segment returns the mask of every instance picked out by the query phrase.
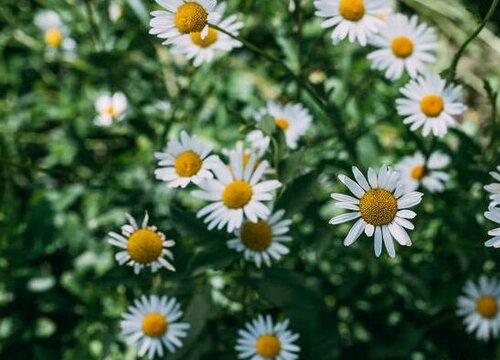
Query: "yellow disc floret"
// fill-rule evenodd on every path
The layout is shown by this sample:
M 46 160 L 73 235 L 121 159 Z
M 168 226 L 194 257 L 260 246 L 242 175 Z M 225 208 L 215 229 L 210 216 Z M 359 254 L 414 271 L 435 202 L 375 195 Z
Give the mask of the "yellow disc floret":
M 61 32 L 58 28 L 49 28 L 45 33 L 44 39 L 47 46 L 58 47 L 62 45 L 63 36 Z
M 195 2 L 187 2 L 180 6 L 177 11 L 175 15 L 175 24 L 177 28 L 180 32 L 184 34 L 188 34 L 194 32 L 201 32 L 207 24 L 208 20 L 208 14 L 202 5 Z
M 104 114 L 107 115 L 114 117 L 118 116 L 119 115 L 117 111 L 116 111 L 114 106 L 107 106 L 103 111 Z
M 237 180 L 227 185 L 223 192 L 222 197 L 223 202 L 228 208 L 235 209 L 241 208 L 245 206 L 251 200 L 253 193 L 252 188 L 250 184 L 244 181 Z
M 178 175 L 182 177 L 190 177 L 198 173 L 202 166 L 202 160 L 198 154 L 193 151 L 189 150 L 182 153 L 178 155 L 175 161 L 175 169 Z
M 368 223 L 377 226 L 388 224 L 393 220 L 396 215 L 397 209 L 397 200 L 392 193 L 384 189 L 376 188 L 368 191 L 361 197 L 359 206 L 362 218 Z
M 163 239 L 157 232 L 147 229 L 139 229 L 130 235 L 127 244 L 127 249 L 130 257 L 139 264 L 148 264 L 158 259 L 161 255 L 163 247 Z
M 393 39 L 391 45 L 391 49 L 393 53 L 396 57 L 404 59 L 405 58 L 409 57 L 413 52 L 414 48 L 413 41 L 409 38 L 405 36 L 398 36 Z
M 209 27 L 207 36 L 203 39 L 202 40 L 201 33 L 199 32 L 194 32 L 190 33 L 190 36 L 193 43 L 201 47 L 206 48 L 210 46 L 216 42 L 218 38 L 218 35 L 216 30 L 210 27 Z
M 281 130 L 285 131 L 289 128 L 289 124 L 288 120 L 287 120 L 283 118 L 276 118 L 275 121 L 276 126 L 278 126 Z
M 263 335 L 258 338 L 255 345 L 257 353 L 262 357 L 269 359 L 273 359 L 278 356 L 281 350 L 281 344 L 279 339 L 275 335 L 267 334 L 268 335 Z
M 425 166 L 423 165 L 418 165 L 414 167 L 411 172 L 411 177 L 415 180 L 419 180 L 423 178 L 425 174 Z
M 477 300 L 476 305 L 476 309 L 477 311 L 482 317 L 490 319 L 496 316 L 498 312 L 498 304 L 497 299 L 492 296 L 488 295 L 484 295 Z
M 435 95 L 428 95 L 424 96 L 420 102 L 420 106 L 421 110 L 426 116 L 431 117 L 438 117 L 444 109 L 444 102 L 441 96 Z
M 352 21 L 359 21 L 364 16 L 365 12 L 365 6 L 363 0 L 341 0 L 338 7 L 340 14 L 344 19 Z
M 241 240 L 244 245 L 249 249 L 256 252 L 261 252 L 267 249 L 271 245 L 272 241 L 272 230 L 268 223 L 263 221 L 255 223 L 248 222 L 243 225 L 241 229 Z
M 165 334 L 168 328 L 168 322 L 166 318 L 162 314 L 158 313 L 149 313 L 144 316 L 142 323 L 142 330 L 144 334 L 150 337 L 160 337 Z

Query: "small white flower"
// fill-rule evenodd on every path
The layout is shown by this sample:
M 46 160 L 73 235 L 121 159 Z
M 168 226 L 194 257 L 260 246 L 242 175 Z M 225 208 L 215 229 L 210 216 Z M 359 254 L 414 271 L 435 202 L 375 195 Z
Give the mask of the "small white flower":
M 484 189 L 490 193 L 491 205 L 495 206 L 500 204 L 500 166 L 497 166 L 497 171 L 493 171 L 489 173 L 494 179 L 494 180 L 498 181 L 485 186 Z
M 112 125 L 113 121 L 120 121 L 124 119 L 126 108 L 127 110 L 128 102 L 126 97 L 122 92 L 117 92 L 112 95 L 108 94 L 104 94 L 98 97 L 95 103 L 95 108 L 97 115 L 94 120 L 94 123 L 99 126 L 108 126 Z
M 183 188 L 192 182 L 197 185 L 205 179 L 210 179 L 214 176 L 211 172 L 221 160 L 215 155 L 209 155 L 211 151 L 211 146 L 205 144 L 198 140 L 196 136 L 190 136 L 183 130 L 180 135 L 180 141 L 176 140 L 171 140 L 167 145 L 167 149 L 163 152 L 156 153 L 155 156 L 158 161 L 158 167 L 155 171 L 156 179 L 167 182 L 169 188 L 181 187 Z
M 270 137 L 265 135 L 261 130 L 251 130 L 246 136 L 246 141 L 249 143 L 252 150 L 255 151 L 258 157 L 262 157 L 265 153 L 269 147 L 271 141 Z
M 436 57 L 432 54 L 437 45 L 434 29 L 424 24 L 419 25 L 417 16 L 408 17 L 402 14 L 393 14 L 388 17 L 385 23 L 380 29 L 379 33 L 370 39 L 370 43 L 379 49 L 369 54 L 368 58 L 371 62 L 372 68 L 379 70 L 385 71 L 385 75 L 388 79 L 395 80 L 400 79 L 405 69 L 412 78 L 417 77 L 419 73 L 424 73 L 427 69 L 427 64 L 436 62 Z
M 464 295 L 458 298 L 458 304 L 457 315 L 465 317 L 463 321 L 466 326 L 466 332 L 471 333 L 476 332 L 477 339 L 482 340 L 486 340 L 497 337 L 500 330 L 500 314 L 499 310 L 500 304 L 500 285 L 497 279 L 489 278 L 481 276 L 477 284 L 469 280 L 465 285 L 463 289 Z
M 257 222 L 245 222 L 240 229 L 235 231 L 235 238 L 228 241 L 228 247 L 244 254 L 246 260 L 252 259 L 259 268 L 263 262 L 270 267 L 272 259 L 279 261 L 283 255 L 289 254 L 289 249 L 281 242 L 288 242 L 293 239 L 289 236 L 285 235 L 289 230 L 289 226 L 292 220 L 282 220 L 285 210 L 279 210 L 272 214 L 268 219 Z
M 126 214 L 129 223 L 121 226 L 121 234 L 113 232 L 108 233 L 108 243 L 121 249 L 123 249 L 114 256 L 120 265 L 125 265 L 132 266 L 136 274 L 140 273 L 144 267 L 151 267 L 151 271 L 154 272 L 163 267 L 171 271 L 175 271 L 174 267 L 166 258 L 173 260 L 173 253 L 168 249 L 175 245 L 174 240 L 165 240 L 165 235 L 157 230 L 156 226 L 148 226 L 149 217 L 147 211 L 140 227 L 132 216 Z
M 404 183 L 406 191 L 412 191 L 417 190 L 420 185 L 432 192 L 442 192 L 445 188 L 444 183 L 449 180 L 449 175 L 445 172 L 439 170 L 448 166 L 451 160 L 449 156 L 439 151 L 435 151 L 430 156 L 428 160 L 426 160 L 422 153 L 418 152 L 411 156 L 404 157 L 400 163 L 395 167 L 401 174 L 400 179 L 402 183 Z
M 34 21 L 36 25 L 43 33 L 44 42 L 47 48 L 49 55 L 53 55 L 59 49 L 69 53 L 73 51 L 76 45 L 74 40 L 70 37 L 67 29 L 64 25 L 60 17 L 56 12 L 50 10 L 46 10 L 38 13 L 35 17 Z
M 209 33 L 209 23 L 213 24 L 220 19 L 220 15 L 216 11 L 216 0 L 154 0 L 166 10 L 157 10 L 151 12 L 152 18 L 150 22 L 151 29 L 149 33 L 165 40 L 161 44 L 168 45 L 177 42 L 181 36 L 193 33 L 199 33 L 200 39 L 205 39 Z
M 238 353 L 238 359 L 267 360 L 294 360 L 299 358 L 300 347 L 295 344 L 300 336 L 288 330 L 289 320 L 287 319 L 274 325 L 270 315 L 265 316 L 261 315 L 250 322 L 245 324 L 245 328 L 238 331 L 239 337 L 235 348 Z
M 353 167 L 354 181 L 343 175 L 339 175 L 339 179 L 356 197 L 337 193 L 330 194 L 332 198 L 337 201 L 335 206 L 345 209 L 352 210 L 352 212 L 336 216 L 330 220 L 330 224 L 334 225 L 358 219 L 352 227 L 344 241 L 344 245 L 348 246 L 355 242 L 363 232 L 370 237 L 374 236 L 374 250 L 377 257 L 382 253 L 382 241 L 390 257 L 395 257 L 394 238 L 401 246 L 411 246 L 411 241 L 405 229 L 414 230 L 414 225 L 407 219 L 413 219 L 417 213 L 407 209 L 420 203 L 423 194 L 418 192 L 406 192 L 404 186 L 399 180 L 399 173 L 384 165 L 380 169 L 378 173 L 373 169 L 369 167 L 367 180 L 357 167 Z
M 489 230 L 488 235 L 493 236 L 492 238 L 485 242 L 485 246 L 487 247 L 491 247 L 500 248 L 500 226 L 490 231 Z M 488 219 L 496 223 L 496 224 L 500 224 L 500 209 L 499 205 L 495 206 L 490 205 L 488 211 L 484 213 L 484 216 Z
M 333 27 L 334 29 L 331 35 L 333 45 L 348 37 L 350 42 L 358 41 L 361 46 L 366 46 L 369 37 L 378 32 L 379 28 L 384 24 L 383 17 L 392 11 L 391 6 L 391 1 L 385 0 L 315 0 L 314 3 L 316 9 L 315 16 L 329 18 L 321 24 L 323 28 L 328 28 Z
M 449 127 L 455 127 L 456 123 L 453 117 L 462 114 L 467 108 L 460 100 L 462 96 L 462 87 L 447 83 L 437 75 L 430 73 L 410 81 L 407 85 L 403 87 L 400 91 L 405 97 L 396 100 L 398 114 L 405 117 L 404 124 L 411 124 L 410 130 L 414 131 L 422 127 L 422 132 L 423 136 L 428 136 L 431 132 L 438 137 L 443 137 L 447 132 Z
M 159 297 L 154 294 L 148 297 L 144 296 L 135 300 L 133 306 L 128 307 L 128 312 L 122 315 L 122 320 L 120 324 L 122 332 L 127 338 L 128 342 L 135 345 L 138 350 L 138 355 L 142 357 L 146 355 L 149 359 L 153 359 L 157 355 L 163 358 L 165 349 L 172 353 L 182 346 L 181 338 L 186 337 L 190 324 L 177 322 L 178 319 L 182 317 L 183 313 L 180 308 L 180 305 L 175 298 L 169 298 L 166 296 Z

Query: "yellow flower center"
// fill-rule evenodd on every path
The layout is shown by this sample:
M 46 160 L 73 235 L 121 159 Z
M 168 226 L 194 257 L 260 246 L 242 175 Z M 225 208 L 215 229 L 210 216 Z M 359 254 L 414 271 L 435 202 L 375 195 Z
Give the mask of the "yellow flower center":
M 248 222 L 243 225 L 241 231 L 241 240 L 244 245 L 249 249 L 256 252 L 261 252 L 267 249 L 271 245 L 272 239 L 272 230 L 268 223 L 263 221 L 255 223 Z
M 344 19 L 352 21 L 359 21 L 364 15 L 365 11 L 364 0 L 341 0 L 339 4 L 339 10 L 340 14 Z
M 202 5 L 195 2 L 187 2 L 180 6 L 177 11 L 175 15 L 175 24 L 179 31 L 184 34 L 188 34 L 194 32 L 201 32 L 207 24 L 208 18 L 208 14 Z
M 158 313 L 149 313 L 144 316 L 142 323 L 142 330 L 144 334 L 150 337 L 160 337 L 165 334 L 168 328 L 168 322 L 166 318 L 162 314 Z
M 405 36 L 398 36 L 393 39 L 391 45 L 391 49 L 395 56 L 403 59 L 409 57 L 413 52 L 414 48 L 413 41 L 409 38 Z
M 276 126 L 277 126 L 284 131 L 286 131 L 289 127 L 289 123 L 286 119 L 282 118 L 276 118 L 275 121 Z
M 200 171 L 203 162 L 198 154 L 191 150 L 180 153 L 175 160 L 175 170 L 179 176 L 184 177 L 190 177 L 196 174 Z
M 217 41 L 218 37 L 217 31 L 213 28 L 209 27 L 207 36 L 203 39 L 201 37 L 201 33 L 199 32 L 194 32 L 190 33 L 190 36 L 193 43 L 201 47 L 206 48 L 210 46 Z
M 420 102 L 420 106 L 421 110 L 426 116 L 431 117 L 435 117 L 439 116 L 444 109 L 444 103 L 442 97 L 437 95 L 426 95 L 428 96 L 424 96 Z
M 236 209 L 244 207 L 251 199 L 253 194 L 252 188 L 250 184 L 244 181 L 236 180 L 226 186 L 225 190 L 223 191 L 222 198 L 223 202 L 228 208 L 232 209 Z
M 258 338 L 255 345 L 257 353 L 264 358 L 273 359 L 278 356 L 281 350 L 281 344 L 278 338 L 274 335 L 266 334 L 268 335 L 263 335 Z
M 477 312 L 483 317 L 489 319 L 495 317 L 498 312 L 498 304 L 496 299 L 492 296 L 488 295 L 484 295 L 477 300 L 476 307 Z
M 114 117 L 115 117 L 119 114 L 118 113 L 113 106 L 108 106 L 110 107 L 105 108 L 103 112 L 104 112 L 104 114 Z
M 393 220 L 396 215 L 397 209 L 397 201 L 393 194 L 384 189 L 377 188 L 368 191 L 361 197 L 359 206 L 362 218 L 368 223 L 377 226 L 388 224 Z
M 49 28 L 45 33 L 45 41 L 46 45 L 54 47 L 59 47 L 62 43 L 63 37 L 61 31 L 57 28 Z
M 163 240 L 157 232 L 147 229 L 139 229 L 130 235 L 127 244 L 127 249 L 130 257 L 135 261 L 141 264 L 148 264 L 158 259 L 162 252 L 163 244 Z
M 425 174 L 425 166 L 423 165 L 418 165 L 414 167 L 411 172 L 411 176 L 414 180 L 418 180 L 422 179 Z

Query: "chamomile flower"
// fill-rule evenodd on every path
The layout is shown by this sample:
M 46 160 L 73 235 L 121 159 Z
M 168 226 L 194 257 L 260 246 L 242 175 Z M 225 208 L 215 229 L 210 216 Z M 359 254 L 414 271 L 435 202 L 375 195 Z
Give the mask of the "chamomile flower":
M 259 157 L 263 156 L 269 147 L 271 141 L 270 137 L 265 135 L 261 130 L 256 129 L 249 132 L 246 136 L 246 140 L 250 145 L 251 149 L 257 153 Z
M 38 13 L 36 16 L 34 21 L 36 25 L 43 33 L 44 42 L 50 54 L 54 54 L 54 52 L 60 49 L 67 52 L 71 52 L 75 47 L 75 41 L 70 37 L 67 29 L 64 25 L 60 17 L 56 12 L 50 10 L 46 10 Z
M 495 182 L 485 186 L 484 189 L 490 193 L 491 205 L 499 205 L 500 203 L 500 166 L 497 166 L 497 171 L 493 171 L 489 174 L 498 182 Z
M 369 54 L 368 58 L 371 62 L 372 68 L 379 70 L 385 71 L 385 75 L 388 79 L 395 80 L 399 79 L 405 70 L 413 78 L 426 71 L 428 64 L 436 62 L 436 58 L 433 53 L 437 46 L 436 36 L 433 28 L 431 28 L 424 24 L 419 25 L 417 16 L 408 17 L 402 14 L 393 14 L 388 17 L 384 24 L 380 29 L 379 33 L 370 39 L 370 43 L 379 49 Z
M 386 0 L 315 0 L 314 3 L 316 10 L 315 14 L 320 17 L 329 18 L 321 24 L 323 28 L 334 28 L 331 37 L 333 44 L 336 44 L 347 37 L 351 43 L 357 40 L 361 46 L 365 46 L 369 38 L 378 31 L 384 22 L 382 18 L 391 11 L 390 1 Z
M 129 223 L 121 226 L 121 234 L 113 232 L 108 233 L 108 243 L 121 249 L 123 249 L 114 256 L 120 265 L 125 265 L 132 266 L 136 274 L 140 273 L 144 267 L 151 267 L 151 271 L 154 272 L 163 267 L 171 271 L 175 271 L 174 267 L 166 258 L 173 260 L 173 253 L 168 249 L 175 245 L 174 240 L 165 240 L 165 235 L 157 230 L 156 226 L 148 226 L 149 217 L 147 211 L 140 227 L 133 217 L 126 213 Z
M 485 246 L 487 247 L 491 247 L 500 248 L 500 226 L 490 231 L 489 230 L 488 235 L 493 236 L 492 238 L 485 242 Z M 494 206 L 490 205 L 488 211 L 484 213 L 484 216 L 488 219 L 496 223 L 496 224 L 500 224 L 500 208 L 498 205 Z
M 207 179 L 198 185 L 202 189 L 193 191 L 192 196 L 212 202 L 200 210 L 196 216 L 201 217 L 206 217 L 204 221 L 208 224 L 208 229 L 227 227 L 228 233 L 240 228 L 245 218 L 255 223 L 260 219 L 266 219 L 271 211 L 262 203 L 273 199 L 273 191 L 281 186 L 280 182 L 276 180 L 261 181 L 263 175 L 269 167 L 268 161 L 262 161 L 255 167 L 257 160 L 256 155 L 251 155 L 246 165 L 244 165 L 242 156 L 236 152 L 230 154 L 230 165 L 220 162 L 213 170 L 215 179 Z
M 279 261 L 282 256 L 289 253 L 289 249 L 282 243 L 291 241 L 292 237 L 284 235 L 288 233 L 291 220 L 283 219 L 284 210 L 278 210 L 271 215 L 268 219 L 255 222 L 245 221 L 241 228 L 235 231 L 236 238 L 232 239 L 227 242 L 228 247 L 244 254 L 245 260 L 253 260 L 258 268 L 263 263 L 270 267 L 272 259 Z
M 300 347 L 295 344 L 299 335 L 288 330 L 289 323 L 288 319 L 274 324 L 270 315 L 264 316 L 260 314 L 257 318 L 245 324 L 245 328 L 238 331 L 239 337 L 235 348 L 238 353 L 238 359 L 267 360 L 294 360 L 299 358 Z
M 125 112 L 128 106 L 128 102 L 126 97 L 122 92 L 118 92 L 111 95 L 109 94 L 104 94 L 98 97 L 95 103 L 95 108 L 97 115 L 94 120 L 94 123 L 99 126 L 110 126 L 115 121 L 119 121 L 123 120 L 125 116 Z
M 382 251 L 382 241 L 390 257 L 395 257 L 394 238 L 401 246 L 411 246 L 411 241 L 405 229 L 413 230 L 415 226 L 407 219 L 413 219 L 417 213 L 407 209 L 420 203 L 423 194 L 418 192 L 408 192 L 399 179 L 399 173 L 384 165 L 378 172 L 369 167 L 367 180 L 357 167 L 352 167 L 355 181 L 344 175 L 339 175 L 339 179 L 356 197 L 338 193 L 331 194 L 332 198 L 337 201 L 336 206 L 345 209 L 352 210 L 352 212 L 336 216 L 330 220 L 330 224 L 335 225 L 357 219 L 344 240 L 344 245 L 348 246 L 355 242 L 363 231 L 370 237 L 374 235 L 374 248 L 375 254 L 378 258 Z
M 209 26 L 207 36 L 203 39 L 200 32 L 194 32 L 183 35 L 176 41 L 172 50 L 173 53 L 186 55 L 188 59 L 193 61 L 193 65 L 197 67 L 207 62 L 211 62 L 218 53 L 230 52 L 234 48 L 241 47 L 241 43 L 228 35 Z M 214 24 L 236 36 L 239 34 L 239 30 L 243 27 L 243 23 L 237 20 L 237 15 L 232 15 L 223 20 L 214 21 Z M 225 2 L 218 5 L 215 9 L 216 13 L 223 15 L 227 6 Z
M 400 163 L 395 167 L 400 173 L 400 179 L 402 183 L 404 183 L 406 191 L 415 191 L 421 185 L 431 192 L 442 192 L 445 188 L 444 183 L 449 180 L 449 175 L 445 172 L 440 170 L 448 166 L 451 160 L 449 156 L 439 151 L 434 151 L 427 160 L 422 153 L 418 152 L 411 156 L 404 157 Z
M 138 350 L 138 355 L 142 357 L 146 355 L 149 359 L 153 359 L 157 355 L 163 358 L 165 352 L 174 353 L 176 349 L 182 347 L 182 338 L 186 337 L 191 324 L 185 323 L 177 322 L 183 315 L 179 304 L 176 299 L 172 297 L 152 295 L 148 297 L 144 296 L 134 301 L 134 305 L 128 308 L 128 312 L 122 315 L 122 320 L 120 324 L 122 332 L 129 342 L 135 345 Z
M 402 121 L 406 124 L 410 124 L 410 130 L 414 131 L 422 127 L 422 132 L 423 136 L 428 136 L 431 132 L 438 137 L 443 137 L 447 132 L 449 127 L 455 127 L 456 123 L 453 117 L 462 114 L 467 108 L 460 100 L 462 96 L 462 87 L 447 83 L 437 75 L 429 73 L 411 81 L 399 91 L 406 97 L 396 99 L 398 115 L 407 117 Z
M 214 24 L 220 19 L 220 15 L 216 11 L 216 0 L 154 0 L 166 10 L 157 10 L 151 12 L 152 18 L 150 22 L 151 29 L 149 33 L 165 40 L 161 44 L 168 45 L 177 42 L 181 36 L 193 33 L 199 33 L 200 40 L 207 38 L 209 34 L 209 23 Z
M 491 337 L 496 338 L 500 330 L 500 285 L 497 279 L 480 276 L 478 284 L 468 280 L 463 289 L 464 295 L 458 298 L 458 304 L 457 315 L 464 317 L 463 321 L 466 327 L 466 330 L 469 334 L 475 332 L 478 340 L 487 340 Z

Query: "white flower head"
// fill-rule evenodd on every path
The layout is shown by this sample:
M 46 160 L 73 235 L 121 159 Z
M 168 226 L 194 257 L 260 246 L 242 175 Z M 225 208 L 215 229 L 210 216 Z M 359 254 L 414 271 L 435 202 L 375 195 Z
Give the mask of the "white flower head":
M 251 149 L 257 153 L 258 157 L 262 157 L 265 153 L 269 147 L 271 141 L 270 137 L 265 135 L 261 130 L 256 129 L 251 131 L 247 134 L 245 139 L 250 145 Z
M 300 347 L 295 344 L 299 337 L 299 335 L 288 330 L 289 323 L 288 319 L 274 324 L 270 315 L 264 316 L 260 314 L 257 318 L 245 324 L 245 328 L 238 331 L 239 337 L 235 348 L 238 353 L 238 359 L 267 360 L 295 360 L 299 358 Z
M 500 248 L 500 226 L 490 231 L 487 234 L 493 237 L 484 243 L 486 247 L 491 247 Z M 496 224 L 500 224 L 500 208 L 498 205 L 494 206 L 490 205 L 488 211 L 484 213 L 484 215 L 487 219 L 492 221 L 496 223 Z
M 216 178 L 206 180 L 199 184 L 201 190 L 194 190 L 192 196 L 212 202 L 200 210 L 196 216 L 205 218 L 209 230 L 214 228 L 221 229 L 227 226 L 227 231 L 231 232 L 241 227 L 244 218 L 254 222 L 268 217 L 270 213 L 269 208 L 265 206 L 263 202 L 273 200 L 272 192 L 282 185 L 278 180 L 270 180 L 262 181 L 262 176 L 268 170 L 269 165 L 267 161 L 261 161 L 256 167 L 257 159 L 256 155 L 251 155 L 245 166 L 241 154 L 232 151 L 229 166 L 221 162 L 213 169 Z
M 182 343 L 181 338 L 187 337 L 186 336 L 191 324 L 178 322 L 178 319 L 182 317 L 183 313 L 180 308 L 180 304 L 172 297 L 152 295 L 148 297 L 144 296 L 134 301 L 134 305 L 128 308 L 128 312 L 122 315 L 122 320 L 120 324 L 122 332 L 129 342 L 135 345 L 138 350 L 138 355 L 142 357 L 146 355 L 149 359 L 153 359 L 157 355 L 162 358 L 166 350 L 171 353 L 175 352 L 177 348 L 182 348 Z
M 44 42 L 50 55 L 53 55 L 55 51 L 60 49 L 66 52 L 72 52 L 76 45 L 75 41 L 69 36 L 68 30 L 57 13 L 51 10 L 45 10 L 38 13 L 35 17 L 35 24 L 43 33 Z
M 423 136 L 428 136 L 431 132 L 436 136 L 442 138 L 447 132 L 449 127 L 456 127 L 456 122 L 453 116 L 457 116 L 463 113 L 467 108 L 461 101 L 462 93 L 462 87 L 449 84 L 444 80 L 435 74 L 430 73 L 412 80 L 399 91 L 405 96 L 396 100 L 398 115 L 405 116 L 404 123 L 410 125 L 410 130 L 415 131 L 422 127 L 422 132 Z
M 209 155 L 212 149 L 211 146 L 205 144 L 198 140 L 196 136 L 189 136 L 186 131 L 182 131 L 179 140 L 170 140 L 165 151 L 154 154 L 158 161 L 158 167 L 155 171 L 155 175 L 157 179 L 167 182 L 169 188 L 181 187 L 183 188 L 192 182 L 197 185 L 205 179 L 209 179 L 213 178 L 212 171 L 220 161 L 217 155 Z
M 289 254 L 289 249 L 282 243 L 291 241 L 292 237 L 285 235 L 288 233 L 291 220 L 283 219 L 285 210 L 279 210 L 271 214 L 267 219 L 256 222 L 245 221 L 241 228 L 235 231 L 235 238 L 228 241 L 228 247 L 244 254 L 245 260 L 253 260 L 259 268 L 263 262 L 266 266 L 271 266 L 272 260 L 279 261 L 283 255 Z
M 490 197 L 491 201 L 490 205 L 494 206 L 496 205 L 500 205 L 500 166 L 497 166 L 497 171 L 493 171 L 489 173 L 497 182 L 495 182 L 485 186 L 484 189 L 490 193 Z
M 94 120 L 94 123 L 99 126 L 108 126 L 112 125 L 114 121 L 120 121 L 124 119 L 126 110 L 128 106 L 128 102 L 126 96 L 122 92 L 118 92 L 111 95 L 109 94 L 103 94 L 98 97 L 95 103 L 95 108 L 97 115 Z
M 371 168 L 368 169 L 368 180 L 357 167 L 352 167 L 355 181 L 344 175 L 339 175 L 339 180 L 348 187 L 355 197 L 338 193 L 331 194 L 332 199 L 336 200 L 336 207 L 352 210 L 352 212 L 336 216 L 330 220 L 330 224 L 335 225 L 357 219 L 344 240 L 344 245 L 349 246 L 356 241 L 363 232 L 369 237 L 374 236 L 374 250 L 377 257 L 381 255 L 383 242 L 388 253 L 391 257 L 395 257 L 394 238 L 401 246 L 411 246 L 412 242 L 405 229 L 414 230 L 414 225 L 407 219 L 413 219 L 417 213 L 407 209 L 420 203 L 423 194 L 418 192 L 407 192 L 404 185 L 399 181 L 399 173 L 384 165 L 378 172 Z
M 475 332 L 477 339 L 486 341 L 491 338 L 496 338 L 500 330 L 500 285 L 497 279 L 481 276 L 477 284 L 469 280 L 465 285 L 463 289 L 464 295 L 458 298 L 458 304 L 457 315 L 464 317 L 463 321 L 466 327 L 466 330 L 469 334 Z
M 444 191 L 445 187 L 444 183 L 449 180 L 449 175 L 445 172 L 441 170 L 448 166 L 451 160 L 449 156 L 439 151 L 434 151 L 427 160 L 422 153 L 418 152 L 411 156 L 404 157 L 399 164 L 396 165 L 396 170 L 400 171 L 400 180 L 405 186 L 406 191 L 416 191 L 420 185 L 422 186 L 431 192 L 440 192 Z
M 367 58 L 371 61 L 372 68 L 379 70 L 385 71 L 385 75 L 388 79 L 395 80 L 399 79 L 405 70 L 412 78 L 417 77 L 419 73 L 423 73 L 427 70 L 428 64 L 436 62 L 436 57 L 432 54 L 437 46 L 437 42 L 434 29 L 424 24 L 418 24 L 418 20 L 417 16 L 408 17 L 402 14 L 393 14 L 388 17 L 384 24 L 380 29 L 379 33 L 370 39 L 370 43 L 379 49 L 370 53 Z
M 165 235 L 157 230 L 156 226 L 152 226 L 148 225 L 149 217 L 147 211 L 140 227 L 133 217 L 126 213 L 129 223 L 121 226 L 121 234 L 113 232 L 108 233 L 108 243 L 121 249 L 115 257 L 119 264 L 124 265 L 132 266 L 136 274 L 140 273 L 143 268 L 150 266 L 152 273 L 163 267 L 171 271 L 175 271 L 175 267 L 166 259 L 173 260 L 173 253 L 168 249 L 175 245 L 174 240 L 165 240 Z
M 193 33 L 197 33 L 201 40 L 205 39 L 209 34 L 209 23 L 214 24 L 220 19 L 220 15 L 216 10 L 217 0 L 154 0 L 166 10 L 157 10 L 151 12 L 152 18 L 150 22 L 151 29 L 149 33 L 165 40 L 161 44 L 166 45 L 175 43 L 184 35 Z
M 368 39 L 377 32 L 384 22 L 382 17 L 391 12 L 391 1 L 385 0 L 315 0 L 316 16 L 329 18 L 322 23 L 323 28 L 334 28 L 331 37 L 333 44 L 336 44 L 347 37 L 351 43 L 357 41 L 362 46 L 366 46 Z

